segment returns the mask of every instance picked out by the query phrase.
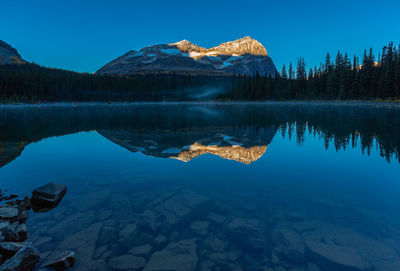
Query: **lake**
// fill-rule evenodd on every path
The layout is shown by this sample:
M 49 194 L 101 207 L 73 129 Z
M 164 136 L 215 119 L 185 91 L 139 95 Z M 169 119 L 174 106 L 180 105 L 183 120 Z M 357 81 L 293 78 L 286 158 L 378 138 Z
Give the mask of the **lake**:
M 0 106 L 0 188 L 9 194 L 28 195 L 37 187 L 50 182 L 66 184 L 67 193 L 56 208 L 46 212 L 30 212 L 27 222 L 30 240 L 41 253 L 42 262 L 57 251 L 73 250 L 77 253 L 74 270 L 259 270 L 267 271 L 400 270 L 400 106 L 395 104 L 321 103 L 278 103 L 211 103 L 87 104 L 54 104 L 46 106 Z

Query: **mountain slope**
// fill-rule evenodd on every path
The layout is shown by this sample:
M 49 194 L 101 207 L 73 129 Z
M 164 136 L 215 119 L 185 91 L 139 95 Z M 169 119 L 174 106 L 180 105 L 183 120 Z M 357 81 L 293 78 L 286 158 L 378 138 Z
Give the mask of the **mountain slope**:
M 168 73 L 173 72 L 212 75 L 218 75 L 241 74 L 252 75 L 257 72 L 262 75 L 267 74 L 276 74 L 276 69 L 272 60 L 268 55 L 266 50 L 261 43 L 249 37 L 245 37 L 234 41 L 223 43 L 215 47 L 207 49 L 194 44 L 186 40 L 175 43 L 155 45 L 146 47 L 138 51 L 130 51 L 107 64 L 96 72 L 99 74 L 126 74 L 149 73 Z
M 1 40 L 0 41 L 0 64 L 21 64 L 26 63 L 26 61 L 22 59 L 20 55 L 17 50 L 10 45 L 5 42 Z

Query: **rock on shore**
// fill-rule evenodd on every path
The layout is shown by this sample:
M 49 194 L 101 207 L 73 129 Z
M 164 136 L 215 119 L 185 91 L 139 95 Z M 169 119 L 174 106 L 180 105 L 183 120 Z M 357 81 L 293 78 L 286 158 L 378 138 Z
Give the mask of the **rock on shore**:
M 17 196 L 1 197 L 0 201 L 4 200 L 8 200 L 5 206 L 0 206 L 0 271 L 26 271 L 33 270 L 40 259 L 39 251 L 34 247 L 32 243 L 25 243 L 28 237 L 28 229 L 25 223 L 29 215 L 29 211 L 32 205 L 40 209 L 41 211 L 50 209 L 55 207 L 64 195 L 66 191 L 65 185 L 50 183 L 33 191 L 32 196 L 32 200 L 26 197 L 22 200 Z M 75 253 L 70 250 L 60 254 L 56 254 L 46 262 L 46 267 L 56 270 L 64 270 L 70 267 L 74 264 L 75 257 Z
M 0 271 L 19 271 L 32 270 L 36 264 L 37 263 L 39 262 L 40 258 L 38 250 L 34 248 L 32 244 L 28 243 L 21 249 L 11 258 L 4 263 L 0 266 Z
M 53 208 L 57 206 L 57 205 L 65 194 L 67 189 L 65 185 L 53 183 L 49 183 L 36 189 L 32 193 L 31 204 L 33 209 L 36 211 L 46 211 Z
M 73 251 L 66 251 L 61 253 L 53 255 L 53 257 L 52 257 L 46 261 L 45 266 L 52 269 L 57 270 L 65 270 L 73 266 L 75 262 L 75 252 Z

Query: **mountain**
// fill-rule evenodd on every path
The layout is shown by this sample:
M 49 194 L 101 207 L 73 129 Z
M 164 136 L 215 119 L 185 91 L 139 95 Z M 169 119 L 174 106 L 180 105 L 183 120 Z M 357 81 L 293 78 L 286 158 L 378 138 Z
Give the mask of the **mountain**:
M 174 43 L 149 46 L 144 48 L 139 51 L 130 51 L 107 64 L 97 71 L 98 74 L 135 74 L 158 73 L 169 73 L 173 72 L 187 74 L 187 73 L 199 75 L 224 75 L 241 74 L 252 75 L 257 72 L 262 75 L 267 74 L 276 74 L 276 69 L 274 63 L 261 43 L 249 37 L 245 37 L 237 40 L 224 43 L 208 49 L 199 46 L 185 40 Z
M 0 64 L 21 64 L 26 63 L 26 61 L 22 59 L 20 55 L 17 50 L 10 45 L 5 42 L 1 40 L 0 41 Z

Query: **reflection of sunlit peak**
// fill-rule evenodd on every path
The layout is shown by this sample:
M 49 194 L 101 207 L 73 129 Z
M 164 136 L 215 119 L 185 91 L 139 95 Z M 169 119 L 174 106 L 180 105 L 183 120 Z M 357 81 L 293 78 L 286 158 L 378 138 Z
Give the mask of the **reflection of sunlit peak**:
M 235 161 L 246 164 L 249 164 L 259 159 L 265 152 L 267 148 L 267 145 L 249 147 L 247 148 L 239 145 L 227 146 L 222 147 L 215 145 L 206 146 L 196 142 L 175 156 L 170 156 L 170 158 L 179 160 L 185 162 L 187 162 L 199 156 L 207 153 L 220 156 L 222 158 Z

